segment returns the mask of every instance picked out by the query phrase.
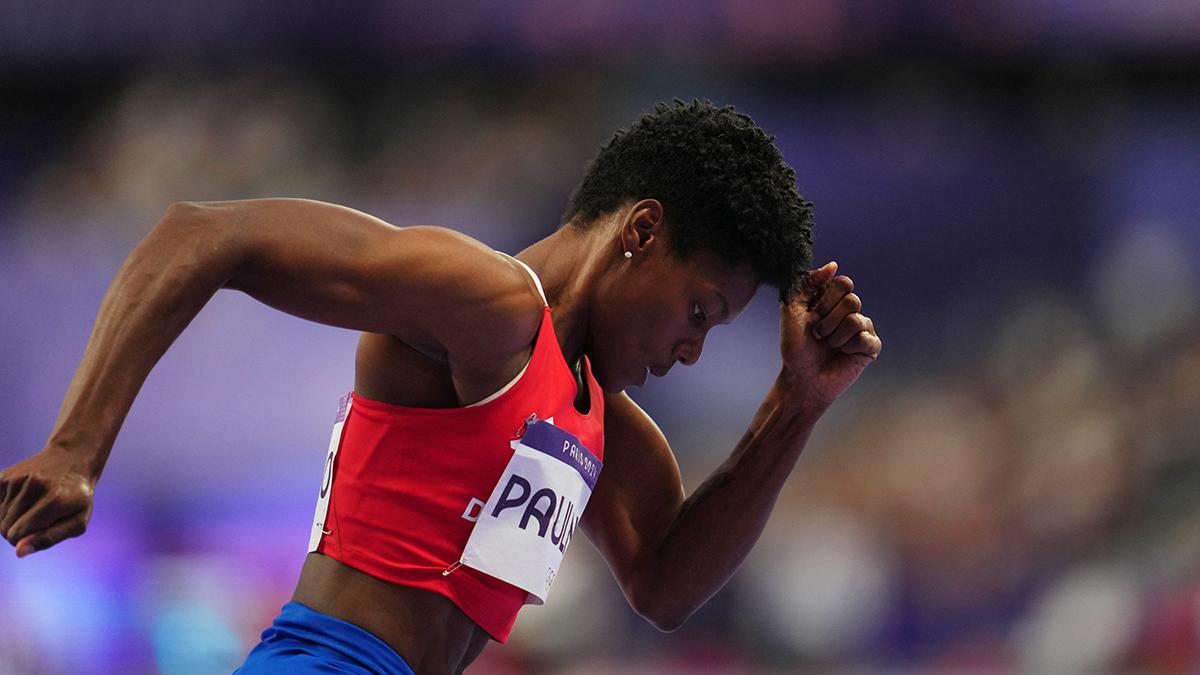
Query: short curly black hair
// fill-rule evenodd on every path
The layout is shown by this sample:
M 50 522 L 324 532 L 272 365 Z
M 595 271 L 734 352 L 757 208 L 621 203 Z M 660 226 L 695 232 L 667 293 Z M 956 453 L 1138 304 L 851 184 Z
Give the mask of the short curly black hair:
M 670 222 L 670 249 L 681 258 L 696 250 L 711 252 L 735 267 L 747 262 L 760 281 L 778 289 L 781 303 L 791 297 L 812 260 L 812 204 L 804 200 L 797 190 L 795 173 L 773 141 L 751 118 L 729 106 L 718 107 L 706 100 L 676 101 L 657 104 L 627 129 L 619 129 L 588 166 L 584 176 L 571 195 L 561 223 L 584 227 L 631 199 L 654 198 L 661 202 Z

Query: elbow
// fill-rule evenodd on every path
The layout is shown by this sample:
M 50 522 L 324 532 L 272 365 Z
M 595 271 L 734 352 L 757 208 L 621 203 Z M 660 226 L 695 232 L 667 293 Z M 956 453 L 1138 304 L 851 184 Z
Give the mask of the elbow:
M 162 247 L 161 251 L 170 251 L 174 256 L 174 264 L 188 265 L 203 269 L 206 276 L 213 275 L 224 285 L 230 284 L 241 272 L 246 263 L 247 255 L 244 238 L 239 236 L 234 225 L 236 219 L 231 217 L 230 209 L 225 204 L 182 201 L 169 205 L 150 236 Z
M 688 617 L 685 615 L 664 615 L 654 618 L 646 618 L 658 631 L 665 633 L 675 632 L 683 626 Z
M 683 626 L 694 610 L 688 610 L 675 598 L 671 596 L 671 590 L 661 585 L 649 584 L 643 584 L 638 588 L 632 589 L 629 595 L 630 604 L 636 613 L 661 632 L 668 633 L 676 631 Z
M 171 204 L 161 216 L 152 233 L 158 237 L 166 240 L 177 246 L 196 241 L 210 238 L 213 233 L 212 222 L 208 209 L 203 203 L 182 201 Z
M 200 222 L 205 208 L 201 203 L 188 201 L 181 201 L 170 204 L 159 221 L 159 227 L 192 227 Z
M 179 201 L 171 204 L 160 218 L 157 227 L 172 233 L 197 238 L 209 243 L 227 242 L 234 233 L 236 221 L 245 220 L 245 213 L 239 213 L 238 202 L 211 202 Z

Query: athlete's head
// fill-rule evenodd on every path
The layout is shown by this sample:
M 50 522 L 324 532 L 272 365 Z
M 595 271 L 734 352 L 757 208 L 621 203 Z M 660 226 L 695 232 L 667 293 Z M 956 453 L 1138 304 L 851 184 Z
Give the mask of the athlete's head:
M 747 115 L 703 101 L 661 103 L 603 145 L 572 195 L 562 223 L 585 231 L 600 228 L 600 255 L 612 272 L 598 286 L 590 323 L 588 351 L 601 384 L 611 392 L 643 380 L 646 368 L 661 375 L 677 360 L 688 365 L 698 359 L 709 328 L 733 320 L 750 301 L 760 283 L 777 288 L 781 302 L 789 299 L 811 261 L 812 206 L 797 191 L 794 172 L 774 143 Z

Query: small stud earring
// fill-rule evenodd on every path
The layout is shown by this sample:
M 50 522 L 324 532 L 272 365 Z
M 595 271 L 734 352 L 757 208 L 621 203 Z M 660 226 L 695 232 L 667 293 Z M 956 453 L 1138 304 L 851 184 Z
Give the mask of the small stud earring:
M 624 253 L 624 257 L 627 259 L 631 259 L 633 254 L 629 251 L 627 249 Z

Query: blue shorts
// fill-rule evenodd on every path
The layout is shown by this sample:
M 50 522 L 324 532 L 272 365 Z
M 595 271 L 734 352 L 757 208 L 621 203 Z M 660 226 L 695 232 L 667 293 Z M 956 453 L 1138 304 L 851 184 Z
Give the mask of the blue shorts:
M 297 602 L 288 602 L 274 621 L 261 635 L 261 642 L 251 651 L 243 665 L 234 672 L 243 675 L 286 673 L 306 674 L 315 673 L 358 673 L 376 675 L 414 675 L 413 671 L 400 655 L 376 636 L 355 625 L 313 610 Z

